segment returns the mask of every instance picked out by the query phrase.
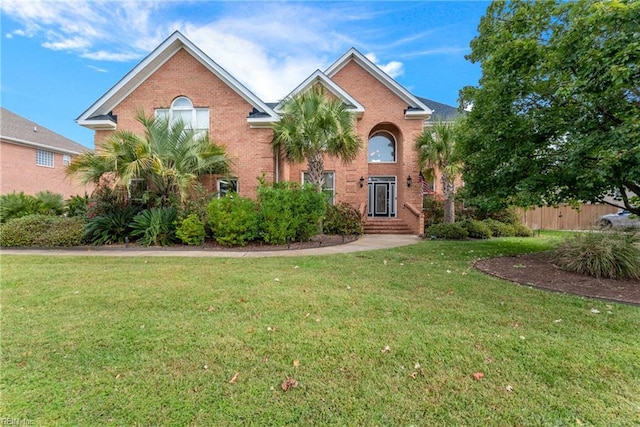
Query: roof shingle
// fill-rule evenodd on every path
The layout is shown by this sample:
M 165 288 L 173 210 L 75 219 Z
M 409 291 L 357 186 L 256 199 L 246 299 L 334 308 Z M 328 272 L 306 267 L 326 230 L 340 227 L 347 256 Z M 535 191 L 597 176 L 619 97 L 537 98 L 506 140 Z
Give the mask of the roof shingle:
M 86 147 L 52 131 L 36 123 L 14 113 L 0 106 L 0 137 L 11 142 L 17 142 L 23 144 L 30 145 L 28 144 L 49 148 L 54 151 L 72 154 L 79 154 L 90 150 Z

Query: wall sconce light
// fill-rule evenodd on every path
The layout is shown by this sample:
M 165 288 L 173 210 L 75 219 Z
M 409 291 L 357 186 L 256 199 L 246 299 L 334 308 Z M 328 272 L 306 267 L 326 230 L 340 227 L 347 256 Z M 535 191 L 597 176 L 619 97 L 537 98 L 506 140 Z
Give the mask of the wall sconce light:
M 365 179 L 364 178 L 362 175 L 359 180 L 360 188 L 363 188 Z
M 407 187 L 411 187 L 412 179 L 412 178 L 410 174 L 407 178 Z

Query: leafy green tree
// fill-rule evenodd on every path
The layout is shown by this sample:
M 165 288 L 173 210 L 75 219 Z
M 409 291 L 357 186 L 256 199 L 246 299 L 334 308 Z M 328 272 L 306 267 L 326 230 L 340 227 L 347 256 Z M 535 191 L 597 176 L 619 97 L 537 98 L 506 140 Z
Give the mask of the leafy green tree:
M 580 0 L 573 2 L 549 1 L 496 1 L 489 6 L 479 25 L 479 34 L 471 43 L 472 51 L 468 59 L 482 66 L 482 75 L 478 87 L 466 87 L 461 93 L 461 105 L 472 107 L 465 122 L 461 143 L 465 164 L 464 178 L 466 190 L 487 208 L 497 208 L 508 203 L 523 205 L 579 201 L 602 201 L 640 213 L 640 206 L 630 200 L 633 193 L 640 194 L 640 37 L 639 27 L 640 2 L 621 0 L 608 1 Z M 618 195 L 620 202 L 604 201 L 607 195 Z
M 144 138 L 126 130 L 116 131 L 95 153 L 89 152 L 76 157 L 67 168 L 67 174 L 78 177 L 84 183 L 90 182 L 99 183 L 105 178 L 110 178 L 115 185 L 121 185 L 130 190 L 133 184 L 138 180 L 143 180 L 147 188 L 159 197 L 162 205 L 169 205 L 172 197 L 178 197 L 183 204 L 198 186 L 200 177 L 207 174 L 226 173 L 229 168 L 229 161 L 222 146 L 214 144 L 208 137 L 199 135 L 195 130 L 189 128 L 182 122 L 169 123 L 163 119 L 148 118 L 139 113 L 138 120 L 145 128 Z
M 355 118 L 344 103 L 338 99 L 331 99 L 326 95 L 322 86 L 315 86 L 307 91 L 292 97 L 285 102 L 281 119 L 273 126 L 274 134 L 272 142 L 274 149 L 277 153 L 282 152 L 286 160 L 293 162 L 301 162 L 307 159 L 309 175 L 309 182 L 321 193 L 324 182 L 324 155 L 336 156 L 346 163 L 351 162 L 357 155 L 362 145 L 362 141 L 355 131 Z
M 421 170 L 426 176 L 434 177 L 435 168 L 439 170 L 441 174 L 441 183 L 443 191 L 444 201 L 444 223 L 455 223 L 455 181 L 462 171 L 462 165 L 457 154 L 456 124 L 448 122 L 437 122 L 433 126 L 425 127 L 423 131 L 417 138 L 415 142 L 415 148 L 418 153 L 418 159 Z

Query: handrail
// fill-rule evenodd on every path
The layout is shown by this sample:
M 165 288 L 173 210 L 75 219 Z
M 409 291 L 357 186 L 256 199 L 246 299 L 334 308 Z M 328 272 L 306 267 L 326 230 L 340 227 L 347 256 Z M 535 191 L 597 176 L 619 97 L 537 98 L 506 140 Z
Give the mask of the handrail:
M 417 209 L 417 208 L 410 203 L 409 202 L 405 202 L 404 205 L 407 209 L 417 217 L 421 217 L 420 216 L 422 213 L 422 211 Z

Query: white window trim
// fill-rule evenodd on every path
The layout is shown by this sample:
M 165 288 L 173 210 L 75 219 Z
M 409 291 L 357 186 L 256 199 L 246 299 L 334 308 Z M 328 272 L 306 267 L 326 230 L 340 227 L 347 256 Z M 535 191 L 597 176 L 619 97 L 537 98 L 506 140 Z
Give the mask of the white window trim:
M 63 154 L 62 159 L 63 166 L 68 166 L 71 162 L 72 158 L 71 155 L 67 154 Z
M 221 184 L 224 182 L 230 182 L 235 181 L 236 193 L 239 193 L 239 179 L 235 177 L 231 178 L 218 178 L 216 181 L 217 197 L 219 198 L 223 197 L 221 194 Z
M 37 166 L 54 168 L 55 166 L 55 153 L 52 152 L 47 150 L 37 149 L 36 150 L 36 164 Z M 50 164 L 48 163 L 41 163 L 41 160 L 44 160 L 44 156 L 45 152 L 47 156 L 47 161 L 50 156 Z
M 331 190 L 331 198 L 330 200 L 331 204 L 335 204 L 336 192 L 336 172 L 334 171 L 329 171 L 325 170 L 322 174 L 329 174 L 333 175 L 332 184 L 331 188 L 326 187 L 325 188 L 323 184 L 323 192 L 328 191 L 326 190 Z M 310 173 L 307 171 L 301 171 L 301 182 L 304 186 L 305 182 L 304 175 Z M 326 185 L 326 181 L 325 179 L 325 183 Z
M 209 108 L 196 108 L 190 98 L 184 96 L 180 96 L 173 100 L 169 108 L 159 108 L 155 109 L 155 117 L 158 118 L 161 112 L 166 112 L 170 124 L 174 123 L 174 112 L 179 111 L 191 111 L 191 118 L 190 122 L 185 124 L 188 129 L 192 129 L 203 134 L 209 131 L 210 123 L 210 113 Z M 207 119 L 206 128 L 192 127 L 198 125 L 198 112 L 202 112 L 207 111 Z M 176 102 L 185 98 L 189 103 L 190 107 L 181 106 L 175 107 Z
M 367 164 L 393 164 L 397 163 L 398 159 L 398 143 L 396 137 L 390 132 L 385 130 L 377 131 L 370 135 L 367 141 Z M 373 138 L 377 136 L 383 134 L 387 135 L 394 143 L 394 161 L 369 161 L 369 141 Z

